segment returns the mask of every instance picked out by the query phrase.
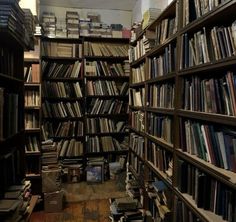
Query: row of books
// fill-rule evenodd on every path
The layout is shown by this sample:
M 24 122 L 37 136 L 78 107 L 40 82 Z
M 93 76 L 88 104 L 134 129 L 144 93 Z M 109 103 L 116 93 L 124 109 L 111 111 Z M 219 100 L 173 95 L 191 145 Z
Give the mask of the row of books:
M 145 73 L 145 64 L 143 63 L 141 63 L 138 67 L 134 68 L 132 68 L 131 77 L 130 82 L 133 84 L 143 82 L 146 80 Z
M 86 42 L 85 40 L 84 45 L 84 55 L 87 56 L 103 56 L 122 57 L 127 57 L 128 47 L 128 45 L 116 43 L 105 43 L 107 44 L 102 43 Z
M 79 82 L 74 83 L 66 82 L 59 81 L 57 82 L 44 81 L 42 85 L 42 95 L 43 97 L 60 98 L 78 98 L 82 97 L 82 92 L 81 87 Z
M 153 84 L 149 85 L 149 89 L 148 102 L 149 106 L 155 108 L 159 107 L 162 108 L 173 108 L 174 106 L 175 88 L 175 84 L 172 82 L 167 82 L 169 83 L 157 84 Z
M 38 89 L 34 90 L 25 89 L 24 100 L 25 107 L 36 106 L 40 106 L 41 103 L 40 98 L 40 93 Z
M 87 111 L 88 109 L 88 114 L 113 114 L 128 113 L 128 102 L 122 100 L 114 99 L 108 99 L 92 98 L 92 99 L 88 106 Z
M 80 104 L 78 101 L 72 102 L 60 102 L 50 103 L 47 101 L 45 101 L 42 105 L 42 110 L 43 116 L 44 118 L 61 117 L 81 117 L 82 115 L 82 109 Z
M 153 165 L 156 168 L 161 171 L 165 173 L 165 174 L 169 180 L 170 181 L 172 181 L 173 169 L 173 154 L 167 150 L 166 150 L 152 141 L 148 141 L 147 157 L 147 161 Z
M 61 157 L 77 157 L 83 155 L 83 142 L 79 141 L 76 140 L 76 139 L 73 139 L 69 140 L 62 140 L 57 143 L 58 149 L 58 156 Z
M 129 164 L 130 166 L 135 172 L 136 173 L 140 176 L 141 180 L 145 181 L 144 180 L 144 162 L 142 160 L 141 161 L 139 157 L 132 152 L 130 154 Z
M 125 67 L 125 63 L 129 62 L 126 60 L 123 65 L 123 63 L 109 63 L 106 61 L 86 61 L 85 66 L 85 75 L 88 76 L 128 76 L 129 72 L 128 73 L 125 69 L 127 65 Z
M 41 51 L 42 56 L 60 57 L 77 58 L 82 58 L 82 44 L 69 43 L 51 42 L 53 41 L 48 42 L 44 41 L 42 43 L 42 48 L 41 46 L 42 53 Z
M 39 113 L 37 110 L 36 112 L 34 111 L 30 112 L 25 112 L 25 119 L 24 117 L 25 125 L 25 129 L 32 129 L 39 128 Z
M 147 129 L 147 133 L 155 137 L 160 138 L 169 143 L 172 143 L 173 141 L 173 133 L 172 129 L 173 129 L 172 125 L 173 123 L 172 118 L 168 116 L 160 115 L 153 113 L 148 113 L 147 118 L 147 123 L 148 127 Z
M 123 150 L 123 148 L 121 145 L 121 141 L 118 141 L 117 139 L 110 136 L 103 136 L 101 137 L 95 136 L 93 137 L 89 137 L 87 141 L 87 145 L 86 150 L 87 153 L 100 152 L 118 151 Z
M 170 44 L 164 49 L 164 53 L 159 55 L 152 58 L 148 58 L 149 69 L 147 79 L 153 79 L 160 76 L 166 75 L 170 73 L 175 71 L 176 57 L 176 46 L 172 44 Z
M 83 136 L 84 133 L 83 122 L 79 121 L 69 121 L 71 120 L 63 122 L 55 123 L 45 121 L 44 123 L 44 127 L 48 134 L 49 139 L 50 138 L 57 137 L 74 137 Z
M 40 81 L 40 67 L 38 63 L 34 63 L 29 66 L 25 66 L 24 69 L 24 82 L 29 83 L 39 83 Z
M 176 212 L 175 216 L 176 220 L 175 220 L 176 222 L 179 221 L 186 222 L 190 221 L 195 222 L 203 222 L 200 218 L 195 215 L 194 212 L 192 212 L 186 204 L 176 196 L 175 197 L 174 204 L 175 202 L 174 208 L 174 212 Z
M 18 119 L 19 95 L 14 93 L 8 93 L 4 88 L 0 87 L 0 140 L 11 136 L 15 134 L 19 131 Z
M 235 82 L 236 78 L 235 73 L 231 72 L 230 70 L 225 73 L 221 73 L 218 77 L 206 78 L 201 78 L 197 76 L 193 76 L 190 78 L 184 78 L 184 86 L 183 93 L 184 97 L 182 107 L 187 110 L 221 114 L 232 116 L 236 116 L 236 91 Z
M 202 171 L 190 164 L 189 164 L 181 159 L 177 159 L 177 169 L 179 173 L 177 180 L 177 187 L 180 191 L 180 192 L 189 194 L 195 202 L 198 208 L 202 208 L 206 210 L 210 211 L 218 215 L 222 216 L 222 219 L 228 221 L 235 221 L 235 211 L 236 213 L 235 204 L 235 198 L 232 197 L 236 194 L 233 190 L 225 184 L 223 184 L 206 173 Z
M 77 61 L 71 64 L 70 63 L 66 63 L 58 62 L 60 61 L 54 62 L 50 61 L 42 60 L 42 74 L 43 78 L 77 78 L 81 77 L 81 62 L 79 61 Z
M 179 127 L 183 130 L 180 134 L 181 138 L 181 149 L 193 155 L 195 155 L 204 160 L 212 164 L 230 171 L 236 172 L 236 131 L 221 125 L 204 124 L 196 121 L 186 120 L 182 120 Z
M 183 34 L 181 38 L 182 43 L 181 54 L 181 59 L 180 68 L 187 68 L 192 66 L 210 62 L 210 61 L 224 59 L 235 55 L 236 47 L 236 38 L 235 33 L 236 23 L 235 21 L 229 26 L 215 26 L 208 30 L 207 31 L 205 27 L 201 30 L 191 35 L 188 33 Z
M 145 144 L 144 137 L 138 135 L 134 133 L 130 133 L 129 140 L 129 146 L 138 156 L 143 157 L 144 157 L 145 149 Z
M 129 83 L 127 82 L 119 83 L 121 82 L 111 81 L 106 81 L 100 80 L 92 81 L 88 80 L 87 83 L 87 91 L 88 95 L 108 95 L 113 96 L 111 95 L 117 96 L 119 95 L 123 96 L 127 95 L 128 91 Z
M 8 48 L 1 45 L 0 48 L 1 55 L 0 56 L 0 73 L 1 73 L 8 76 L 16 76 L 16 71 L 15 73 L 16 67 L 15 65 L 14 67 L 16 56 L 14 55 L 14 51 Z
M 40 145 L 40 141 L 38 136 L 36 135 L 27 135 L 27 136 L 25 140 L 25 151 L 26 153 L 31 152 L 39 152 L 40 148 L 39 149 Z
M 144 112 L 139 110 L 140 111 L 134 111 L 130 112 L 131 127 L 138 131 L 143 132 L 144 132 L 145 128 L 145 114 Z
M 199 1 L 184 0 L 183 3 L 183 24 L 184 26 L 197 19 L 209 12 L 211 11 L 223 3 L 227 1 L 225 0 L 197 0 Z
M 156 30 L 156 45 L 158 45 L 162 44 L 169 38 L 174 35 L 177 31 L 177 22 L 176 17 L 170 17 L 165 19 L 163 19 L 158 25 L 157 23 Z M 178 10 L 178 7 L 176 7 L 176 10 Z
M 145 104 L 145 88 L 143 87 L 139 87 L 141 88 L 130 88 L 129 91 L 129 105 L 134 106 L 143 107 Z
M 123 132 L 125 131 L 126 123 L 125 121 L 118 121 L 106 118 L 87 118 L 86 123 L 87 123 L 86 128 L 87 126 L 87 132 L 90 133 L 102 133 Z

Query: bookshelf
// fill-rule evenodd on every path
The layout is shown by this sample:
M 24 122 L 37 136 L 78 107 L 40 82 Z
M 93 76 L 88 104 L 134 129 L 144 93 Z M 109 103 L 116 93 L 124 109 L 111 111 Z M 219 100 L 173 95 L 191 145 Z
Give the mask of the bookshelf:
M 24 111 L 25 143 L 26 169 L 26 178 L 30 179 L 32 183 L 32 193 L 35 194 L 41 195 L 42 191 L 41 164 L 41 73 L 40 50 L 40 37 L 35 36 L 34 45 L 34 50 L 24 51 Z
M 234 72 L 235 64 L 235 16 L 233 12 L 236 7 L 236 1 L 201 1 L 179 0 L 171 3 L 156 20 L 138 35 L 130 44 L 129 55 L 131 70 L 130 94 L 129 103 L 130 117 L 129 162 L 131 170 L 139 180 L 144 180 L 142 188 L 151 181 L 162 181 L 168 189 L 172 196 L 173 204 L 168 207 L 168 201 L 164 203 L 170 211 L 161 209 L 155 201 L 156 210 L 152 211 L 153 217 L 158 218 L 162 221 L 221 221 L 235 221 L 235 200 L 230 196 L 235 195 L 235 109 L 235 76 Z M 144 193 L 143 207 L 148 210 L 153 210 L 148 193 Z
M 85 155 L 88 159 L 92 157 L 101 156 L 107 160 L 108 162 L 117 160 L 119 156 L 127 155 L 127 148 L 126 143 L 128 136 L 127 126 L 128 114 L 128 98 L 129 76 L 130 71 L 128 61 L 128 39 L 84 37 L 84 79 L 86 87 L 85 90 L 86 103 L 85 112 L 85 130 L 86 142 Z
M 44 139 L 50 139 L 54 141 L 57 147 L 58 154 L 57 155 L 62 164 L 73 161 L 73 164 L 78 163 L 83 163 L 84 145 L 84 93 L 83 70 L 82 45 L 82 39 L 52 38 L 43 37 L 41 46 L 42 78 L 42 123 L 44 134 Z

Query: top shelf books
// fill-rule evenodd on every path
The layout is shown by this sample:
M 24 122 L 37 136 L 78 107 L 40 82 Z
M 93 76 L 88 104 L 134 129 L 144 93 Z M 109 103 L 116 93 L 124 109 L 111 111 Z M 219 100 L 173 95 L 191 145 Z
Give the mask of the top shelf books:
M 82 58 L 82 44 L 78 43 L 78 44 L 73 43 L 48 41 L 43 41 L 42 44 L 42 56 L 54 57 L 71 58 Z

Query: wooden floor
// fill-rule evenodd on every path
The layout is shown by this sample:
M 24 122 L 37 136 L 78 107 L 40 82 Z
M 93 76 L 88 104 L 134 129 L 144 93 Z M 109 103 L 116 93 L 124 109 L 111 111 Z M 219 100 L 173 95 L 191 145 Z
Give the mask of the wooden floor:
M 44 211 L 34 212 L 31 217 L 30 222 L 96 222 L 108 222 L 110 221 L 109 216 L 110 211 L 109 210 L 109 203 L 108 199 L 103 199 L 99 200 L 91 200 L 83 201 L 76 203 L 69 203 L 62 212 L 56 213 L 45 213 Z
M 96 184 L 90 185 L 85 182 L 76 183 L 74 184 L 63 184 L 63 188 L 65 196 L 66 205 L 62 212 L 56 213 L 46 213 L 43 211 L 33 212 L 30 219 L 30 222 L 96 222 L 107 222 L 111 221 L 109 218 L 110 211 L 109 206 L 109 198 L 114 198 L 123 197 L 127 195 L 124 186 L 119 186 L 120 182 L 125 183 L 123 178 L 122 181 L 114 180 L 110 180 L 105 182 L 101 184 Z

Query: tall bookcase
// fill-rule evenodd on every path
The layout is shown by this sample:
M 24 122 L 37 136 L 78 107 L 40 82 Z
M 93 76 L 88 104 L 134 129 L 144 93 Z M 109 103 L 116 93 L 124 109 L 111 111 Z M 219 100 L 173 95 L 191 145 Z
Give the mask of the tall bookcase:
M 25 142 L 26 164 L 26 178 L 30 179 L 32 183 L 32 193 L 37 194 L 42 194 L 41 162 L 41 87 L 40 48 L 40 37 L 35 37 L 34 50 L 26 51 L 24 53 L 24 105 L 25 109 L 24 111 L 25 115 L 24 119 L 25 125 Z
M 42 108 L 44 136 L 47 139 L 53 139 L 53 141 L 57 143 L 58 154 L 58 158 L 65 162 L 67 160 L 73 159 L 83 163 L 84 141 L 84 89 L 83 76 L 82 53 L 82 39 L 59 39 L 42 38 L 41 52 L 42 68 Z
M 127 140 L 128 133 L 126 129 L 128 122 L 128 94 L 129 76 L 128 53 L 128 39 L 100 38 L 86 37 L 84 40 L 84 79 L 86 87 L 85 92 L 86 100 L 85 117 L 86 127 L 85 131 L 86 137 L 86 144 L 85 153 L 87 158 L 97 156 L 102 156 L 109 161 L 113 161 L 116 160 L 117 155 L 127 154 L 127 149 L 124 145 Z
M 160 217 L 160 221 L 222 221 L 234 221 L 236 209 L 235 194 L 235 134 L 235 76 L 234 72 L 235 64 L 235 21 L 236 17 L 233 12 L 236 7 L 236 1 L 202 1 L 180 0 L 173 1 L 151 25 L 138 36 L 136 40 L 130 43 L 131 80 L 130 87 L 130 138 L 129 167 L 144 188 L 144 208 L 149 209 L 155 219 Z M 158 201 L 150 194 L 153 187 L 157 190 Z M 151 44 L 155 44 L 151 50 L 146 46 Z

